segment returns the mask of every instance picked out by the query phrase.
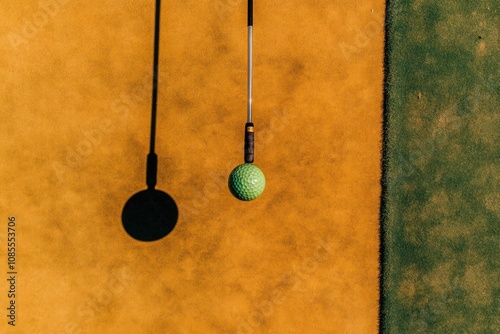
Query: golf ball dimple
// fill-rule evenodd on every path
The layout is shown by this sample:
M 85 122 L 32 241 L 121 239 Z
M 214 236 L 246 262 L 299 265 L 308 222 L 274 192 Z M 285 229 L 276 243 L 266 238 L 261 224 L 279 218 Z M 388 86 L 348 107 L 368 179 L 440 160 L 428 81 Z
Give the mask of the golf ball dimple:
M 244 201 L 248 201 L 253 200 L 260 196 L 264 190 L 265 186 L 265 177 L 262 171 L 256 166 L 250 163 L 246 163 L 236 167 L 231 173 L 229 177 L 228 184 L 231 193 L 237 198 Z

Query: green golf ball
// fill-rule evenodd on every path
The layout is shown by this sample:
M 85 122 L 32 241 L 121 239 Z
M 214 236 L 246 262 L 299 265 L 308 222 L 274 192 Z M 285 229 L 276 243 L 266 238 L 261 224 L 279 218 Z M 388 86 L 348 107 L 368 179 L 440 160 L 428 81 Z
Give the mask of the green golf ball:
M 253 200 L 260 196 L 264 190 L 265 186 L 265 177 L 262 171 L 256 166 L 250 163 L 246 163 L 238 166 L 232 171 L 229 177 L 228 184 L 230 190 L 233 195 L 240 200 L 247 201 Z

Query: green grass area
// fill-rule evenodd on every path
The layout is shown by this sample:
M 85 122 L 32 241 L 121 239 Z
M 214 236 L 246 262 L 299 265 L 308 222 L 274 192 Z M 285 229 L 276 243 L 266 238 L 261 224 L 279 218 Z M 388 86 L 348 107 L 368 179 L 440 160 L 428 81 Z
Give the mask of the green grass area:
M 499 46 L 500 24 L 498 2 L 481 0 L 473 2 L 415 0 L 404 2 L 387 1 L 384 165 L 382 219 L 382 291 L 381 328 L 383 333 L 500 333 L 500 251 L 500 162 L 499 137 L 500 131 Z

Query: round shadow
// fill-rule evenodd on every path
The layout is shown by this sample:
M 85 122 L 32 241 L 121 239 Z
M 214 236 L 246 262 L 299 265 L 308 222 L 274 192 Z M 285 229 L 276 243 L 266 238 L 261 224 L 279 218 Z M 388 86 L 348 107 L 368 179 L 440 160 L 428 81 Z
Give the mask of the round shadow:
M 122 214 L 122 222 L 126 231 L 131 237 L 140 241 L 156 241 L 168 235 L 174 228 L 178 219 L 178 209 L 176 204 L 172 198 L 164 192 L 154 189 L 147 189 L 134 194 L 125 204 Z

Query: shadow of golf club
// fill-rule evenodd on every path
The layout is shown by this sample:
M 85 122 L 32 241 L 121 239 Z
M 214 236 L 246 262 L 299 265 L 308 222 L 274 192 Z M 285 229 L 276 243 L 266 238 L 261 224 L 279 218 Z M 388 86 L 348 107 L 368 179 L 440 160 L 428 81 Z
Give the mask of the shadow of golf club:
M 133 238 L 140 241 L 156 241 L 168 235 L 174 228 L 178 219 L 178 209 L 174 200 L 166 193 L 162 191 L 154 189 L 147 189 L 134 194 L 125 204 L 122 214 L 122 220 L 123 226 L 127 233 Z

